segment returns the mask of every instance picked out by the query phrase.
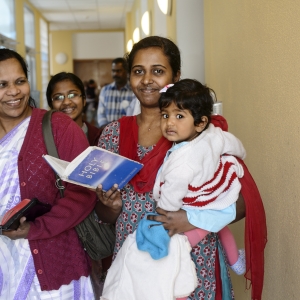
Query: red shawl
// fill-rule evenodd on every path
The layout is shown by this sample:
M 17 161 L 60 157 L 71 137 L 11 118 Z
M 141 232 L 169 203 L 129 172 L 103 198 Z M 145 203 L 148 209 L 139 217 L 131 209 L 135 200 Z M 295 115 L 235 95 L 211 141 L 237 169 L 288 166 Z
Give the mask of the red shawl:
M 263 283 L 264 277 L 264 250 L 267 240 L 267 230 L 265 213 L 262 200 L 259 191 L 248 169 L 242 160 L 238 159 L 244 169 L 244 176 L 239 179 L 242 187 L 241 189 L 241 193 L 244 199 L 246 209 L 245 232 L 246 267 L 246 272 L 244 277 L 251 282 L 250 286 L 252 286 L 251 297 L 254 300 L 260 300 L 262 296 Z M 226 121 L 222 116 L 217 115 L 213 115 L 211 120 L 214 125 L 219 127 L 226 131 L 229 129 Z
M 244 169 L 244 176 L 240 180 L 242 186 L 241 193 L 244 199 L 246 208 L 245 237 L 246 261 L 246 271 L 245 278 L 251 281 L 252 291 L 252 300 L 261 300 L 263 284 L 264 270 L 264 250 L 267 240 L 267 231 L 265 213 L 261 197 L 254 181 L 246 166 L 243 161 L 239 160 Z M 150 152 L 141 160 L 137 156 L 138 134 L 138 127 L 135 116 L 132 117 L 124 117 L 119 120 L 120 124 L 120 132 L 119 153 L 124 156 L 134 160 L 139 161 L 145 165 L 142 169 L 130 182 L 133 186 L 135 191 L 141 193 L 152 191 L 154 184 L 157 172 L 163 161 L 167 151 L 173 144 L 162 137 L 151 152 Z M 227 131 L 228 127 L 226 120 L 221 115 L 213 115 L 211 121 L 216 126 L 221 128 L 222 130 Z M 220 269 L 217 262 L 216 269 L 216 273 L 217 287 L 215 300 L 222 299 L 222 294 L 220 273 Z
M 136 174 L 130 182 L 136 192 L 143 193 L 152 191 L 158 170 L 162 164 L 167 151 L 172 147 L 172 143 L 163 137 L 162 136 L 156 145 L 155 145 L 154 149 L 144 156 L 142 160 L 138 157 L 137 149 L 138 145 L 138 127 L 135 115 L 130 117 L 124 117 L 119 119 L 120 127 L 120 132 L 119 151 L 120 155 L 124 156 L 131 159 L 139 162 L 143 164 L 144 166 L 139 173 Z

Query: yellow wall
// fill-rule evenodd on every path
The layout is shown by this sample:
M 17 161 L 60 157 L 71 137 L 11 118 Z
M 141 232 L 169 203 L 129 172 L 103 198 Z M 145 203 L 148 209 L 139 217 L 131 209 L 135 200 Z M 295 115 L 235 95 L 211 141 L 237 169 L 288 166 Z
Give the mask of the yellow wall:
M 140 27 L 140 32 L 142 31 L 140 21 L 138 25 L 137 23 L 136 25 L 136 11 L 140 11 L 140 18 L 142 17 L 141 4 L 141 0 L 135 0 L 132 7 L 131 12 L 126 15 L 125 41 L 125 48 L 127 53 L 126 45 L 127 47 L 127 42 L 131 39 L 132 39 L 134 29 L 138 26 Z M 172 8 L 171 15 L 169 16 L 165 16 L 167 25 L 167 37 L 169 38 L 176 43 L 176 33 L 177 35 L 176 28 L 176 1 L 174 0 L 172 2 Z M 151 22 L 150 20 L 152 34 L 154 31 L 154 10 L 155 2 L 153 2 L 157 0 L 148 0 L 147 5 L 149 12 L 150 10 L 150 14 Z
M 269 1 L 254 0 L 250 1 L 240 0 L 204 0 L 205 16 L 205 72 L 207 84 L 215 90 L 219 99 L 224 102 L 224 114 L 229 123 L 229 129 L 242 140 L 247 150 L 246 162 L 260 190 L 266 208 L 268 231 L 268 242 L 265 254 L 266 266 L 263 300 L 285 299 L 296 300 L 300 297 L 299 273 L 300 265 L 299 237 L 300 187 L 299 181 L 300 173 L 300 161 L 299 157 L 300 141 L 299 134 L 300 84 L 300 60 L 299 56 L 300 42 L 299 34 L 300 22 L 300 2 L 275 0 Z M 237 300 L 250 299 L 250 292 L 244 293 L 245 283 L 243 277 L 234 276 L 234 286 Z M 241 228 L 243 224 L 236 224 L 233 229 L 241 244 L 243 232 Z
M 63 71 L 68 72 L 73 72 L 73 65 L 72 42 L 72 31 L 52 31 L 50 34 L 50 74 L 53 75 Z M 66 54 L 67 55 L 67 59 L 66 63 L 61 65 L 55 61 L 55 57 L 58 53 L 62 53 L 61 52 Z
M 50 75 L 54 75 L 60 72 L 73 72 L 74 65 L 73 64 L 73 34 L 80 33 L 86 33 L 93 32 L 97 33 L 112 32 L 119 32 L 125 30 L 121 27 L 120 29 L 108 30 L 71 30 L 51 31 L 49 36 L 50 44 Z M 58 64 L 55 59 L 56 55 L 61 52 L 67 54 L 67 60 L 65 64 Z M 124 52 L 126 48 L 124 44 Z M 126 36 L 126 30 L 125 33 Z

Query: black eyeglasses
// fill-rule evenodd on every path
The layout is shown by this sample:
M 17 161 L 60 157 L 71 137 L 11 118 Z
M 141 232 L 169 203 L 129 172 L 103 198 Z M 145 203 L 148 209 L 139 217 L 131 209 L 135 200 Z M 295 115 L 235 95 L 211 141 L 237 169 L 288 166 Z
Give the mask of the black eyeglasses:
M 56 95 L 52 98 L 52 102 L 53 101 L 61 102 L 65 100 L 66 96 L 62 94 L 58 94 Z M 72 93 L 71 93 L 67 95 L 67 98 L 71 100 L 76 99 L 82 96 L 82 94 Z

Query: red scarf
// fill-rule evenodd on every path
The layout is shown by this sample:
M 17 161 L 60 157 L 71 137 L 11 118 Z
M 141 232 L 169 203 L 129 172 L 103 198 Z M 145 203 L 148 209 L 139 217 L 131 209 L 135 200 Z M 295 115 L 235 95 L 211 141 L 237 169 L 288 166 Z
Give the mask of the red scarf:
M 152 151 L 147 154 L 140 160 L 137 153 L 138 141 L 138 127 L 135 115 L 130 117 L 124 117 L 119 119 L 120 127 L 120 134 L 119 151 L 120 155 L 124 156 L 131 159 L 139 162 L 143 164 L 144 166 L 133 178 L 130 182 L 136 192 L 140 193 L 144 193 L 152 191 L 158 170 L 162 164 L 165 157 L 166 153 L 171 147 L 173 143 L 162 137 L 154 147 Z
M 252 286 L 251 297 L 254 300 L 260 300 L 262 296 L 263 283 L 264 277 L 264 250 L 267 240 L 267 230 L 265 213 L 261 197 L 255 182 L 246 166 L 242 160 L 238 159 L 244 170 L 244 176 L 239 179 L 242 187 L 241 189 L 241 193 L 244 199 L 246 209 L 245 232 L 246 267 L 246 272 L 244 277 L 251 282 L 250 286 Z M 216 126 L 220 127 L 222 130 L 227 131 L 228 127 L 226 120 L 221 116 L 213 114 L 211 122 Z M 218 276 L 216 276 L 217 280 Z
M 264 274 L 264 250 L 267 240 L 267 232 L 265 212 L 260 194 L 252 177 L 243 161 L 239 160 L 244 169 L 244 176 L 239 179 L 242 185 L 241 192 L 244 199 L 246 208 L 245 237 L 246 261 L 246 274 L 244 275 L 247 280 L 251 281 L 252 291 L 251 290 L 252 299 L 261 300 Z M 151 152 L 150 151 L 141 161 L 137 155 L 138 135 L 138 127 L 135 116 L 131 117 L 124 117 L 119 120 L 120 124 L 120 132 L 119 153 L 124 156 L 134 160 L 139 161 L 145 165 L 142 169 L 130 182 L 133 186 L 136 192 L 141 193 L 152 191 L 154 184 L 157 172 L 163 162 L 166 152 L 171 148 L 172 143 L 162 137 Z M 225 119 L 219 115 L 213 115 L 211 121 L 214 126 L 219 127 L 224 131 L 228 131 L 228 125 Z M 216 274 L 217 288 L 215 300 L 221 299 L 222 295 L 220 269 L 216 265 Z

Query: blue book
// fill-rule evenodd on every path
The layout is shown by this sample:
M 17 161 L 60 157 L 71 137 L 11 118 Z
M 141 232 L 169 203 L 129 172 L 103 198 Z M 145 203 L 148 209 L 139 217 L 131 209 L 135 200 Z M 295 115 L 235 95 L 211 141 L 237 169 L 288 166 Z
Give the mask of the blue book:
M 48 155 L 43 155 L 44 158 L 48 163 L 60 177 L 64 181 L 95 189 L 100 183 L 104 191 L 109 190 L 114 184 L 118 184 L 118 188 L 121 189 L 140 171 L 143 166 L 143 164 L 129 159 L 120 155 L 116 154 L 95 146 L 90 146 L 70 163 Z

